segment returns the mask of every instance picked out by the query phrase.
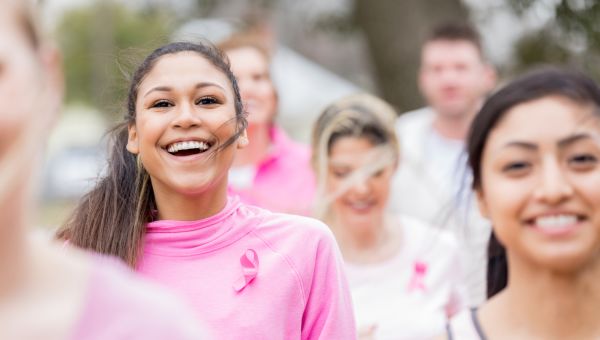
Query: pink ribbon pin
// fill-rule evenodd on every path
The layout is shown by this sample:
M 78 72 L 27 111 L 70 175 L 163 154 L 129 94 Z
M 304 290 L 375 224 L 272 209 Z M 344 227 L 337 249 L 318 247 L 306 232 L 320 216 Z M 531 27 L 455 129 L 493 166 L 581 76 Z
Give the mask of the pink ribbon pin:
M 253 249 L 247 249 L 245 253 L 241 256 L 240 261 L 243 275 L 233 284 L 233 289 L 237 292 L 241 291 L 255 279 L 258 273 L 259 262 L 258 257 L 256 253 Z
M 408 292 L 416 290 L 425 291 L 426 289 L 424 280 L 427 270 L 427 266 L 424 262 L 416 261 L 415 263 L 413 275 L 409 283 L 408 288 Z

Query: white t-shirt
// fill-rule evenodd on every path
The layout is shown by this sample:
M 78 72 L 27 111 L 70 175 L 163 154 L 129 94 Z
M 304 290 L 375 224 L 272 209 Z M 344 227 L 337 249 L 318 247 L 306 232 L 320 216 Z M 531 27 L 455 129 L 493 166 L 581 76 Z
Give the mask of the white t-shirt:
M 457 242 L 450 233 L 429 227 L 425 222 L 409 217 L 404 216 L 399 219 L 402 230 L 402 247 L 394 257 L 382 263 L 366 265 L 355 265 L 351 263 L 344 263 L 352 295 L 358 330 L 376 325 L 374 339 L 425 339 L 444 333 L 448 313 L 454 314 L 465 306 L 465 290 L 461 281 L 462 271 Z

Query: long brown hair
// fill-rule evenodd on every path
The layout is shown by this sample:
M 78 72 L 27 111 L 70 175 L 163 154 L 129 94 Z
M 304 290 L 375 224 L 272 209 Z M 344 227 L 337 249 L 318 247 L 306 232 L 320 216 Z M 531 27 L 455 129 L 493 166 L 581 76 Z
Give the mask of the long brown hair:
M 136 265 L 141 248 L 146 224 L 152 220 L 155 203 L 153 191 L 149 176 L 136 156 L 126 150 L 128 139 L 128 125 L 135 124 L 137 95 L 141 83 L 161 57 L 181 52 L 195 52 L 208 60 L 228 77 L 234 93 L 235 118 L 237 127 L 235 134 L 219 146 L 218 150 L 230 146 L 243 133 L 247 123 L 244 115 L 238 86 L 227 59 L 218 49 L 206 43 L 174 42 L 156 49 L 144 59 L 133 75 L 129 88 L 127 100 L 127 112 L 124 120 L 110 131 L 110 150 L 106 175 L 100 179 L 96 186 L 82 198 L 69 219 L 57 234 L 58 238 L 67 240 L 75 246 L 119 257 L 132 267 Z

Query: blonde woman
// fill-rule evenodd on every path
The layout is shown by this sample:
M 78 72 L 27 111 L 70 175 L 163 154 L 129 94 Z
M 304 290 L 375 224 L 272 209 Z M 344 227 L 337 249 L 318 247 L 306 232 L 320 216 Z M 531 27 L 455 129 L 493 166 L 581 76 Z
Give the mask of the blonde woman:
M 355 308 L 359 337 L 365 339 L 418 339 L 431 337 L 444 328 L 447 319 L 462 308 L 464 295 L 460 279 L 460 266 L 456 241 L 448 234 L 430 227 L 421 221 L 405 216 L 389 216 L 385 214 L 391 179 L 400 159 L 397 138 L 393 129 L 396 114 L 388 104 L 371 95 L 359 94 L 339 100 L 326 108 L 317 121 L 313 131 L 313 164 L 318 180 L 317 195 L 319 199 L 316 214 L 330 226 L 341 248 Z

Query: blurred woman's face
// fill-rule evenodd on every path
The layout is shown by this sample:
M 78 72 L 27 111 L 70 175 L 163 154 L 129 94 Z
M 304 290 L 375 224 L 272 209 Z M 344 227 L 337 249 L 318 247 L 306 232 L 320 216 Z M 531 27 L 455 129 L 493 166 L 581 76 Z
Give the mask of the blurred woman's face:
M 510 109 L 489 135 L 482 157 L 482 186 L 478 193 L 482 212 L 491 219 L 498 239 L 505 245 L 510 259 L 517 258 L 539 268 L 562 272 L 570 272 L 586 266 L 600 258 L 600 122 L 593 108 L 559 96 L 548 96 L 517 105 Z
M 245 110 L 248 114 L 247 118 L 249 125 L 266 125 L 271 123 L 275 116 L 277 109 L 277 96 L 270 75 L 269 66 L 268 61 L 263 54 L 253 47 L 244 47 L 226 51 L 231 64 L 231 68 L 238 82 L 241 96 Z
M 4 5 L 0 7 L 0 100 L 3 104 L 0 114 L 0 164 L 2 164 L 5 156 L 19 141 L 20 137 L 36 120 L 43 119 L 44 112 L 33 110 L 42 87 L 41 67 L 32 43 L 26 35 L 23 25 L 19 22 L 19 18 L 15 13 L 15 9 L 7 10 Z M 23 157 L 27 157 L 27 150 L 23 150 Z
M 388 201 L 389 191 L 391 180 L 394 170 L 394 164 L 387 163 L 372 169 L 368 167 L 381 159 L 379 151 L 368 138 L 358 137 L 341 137 L 333 143 L 330 151 L 327 178 L 327 188 L 328 194 L 335 194 L 340 190 L 344 191 L 332 204 L 332 209 L 335 215 L 354 222 L 371 224 L 372 219 L 382 214 Z

